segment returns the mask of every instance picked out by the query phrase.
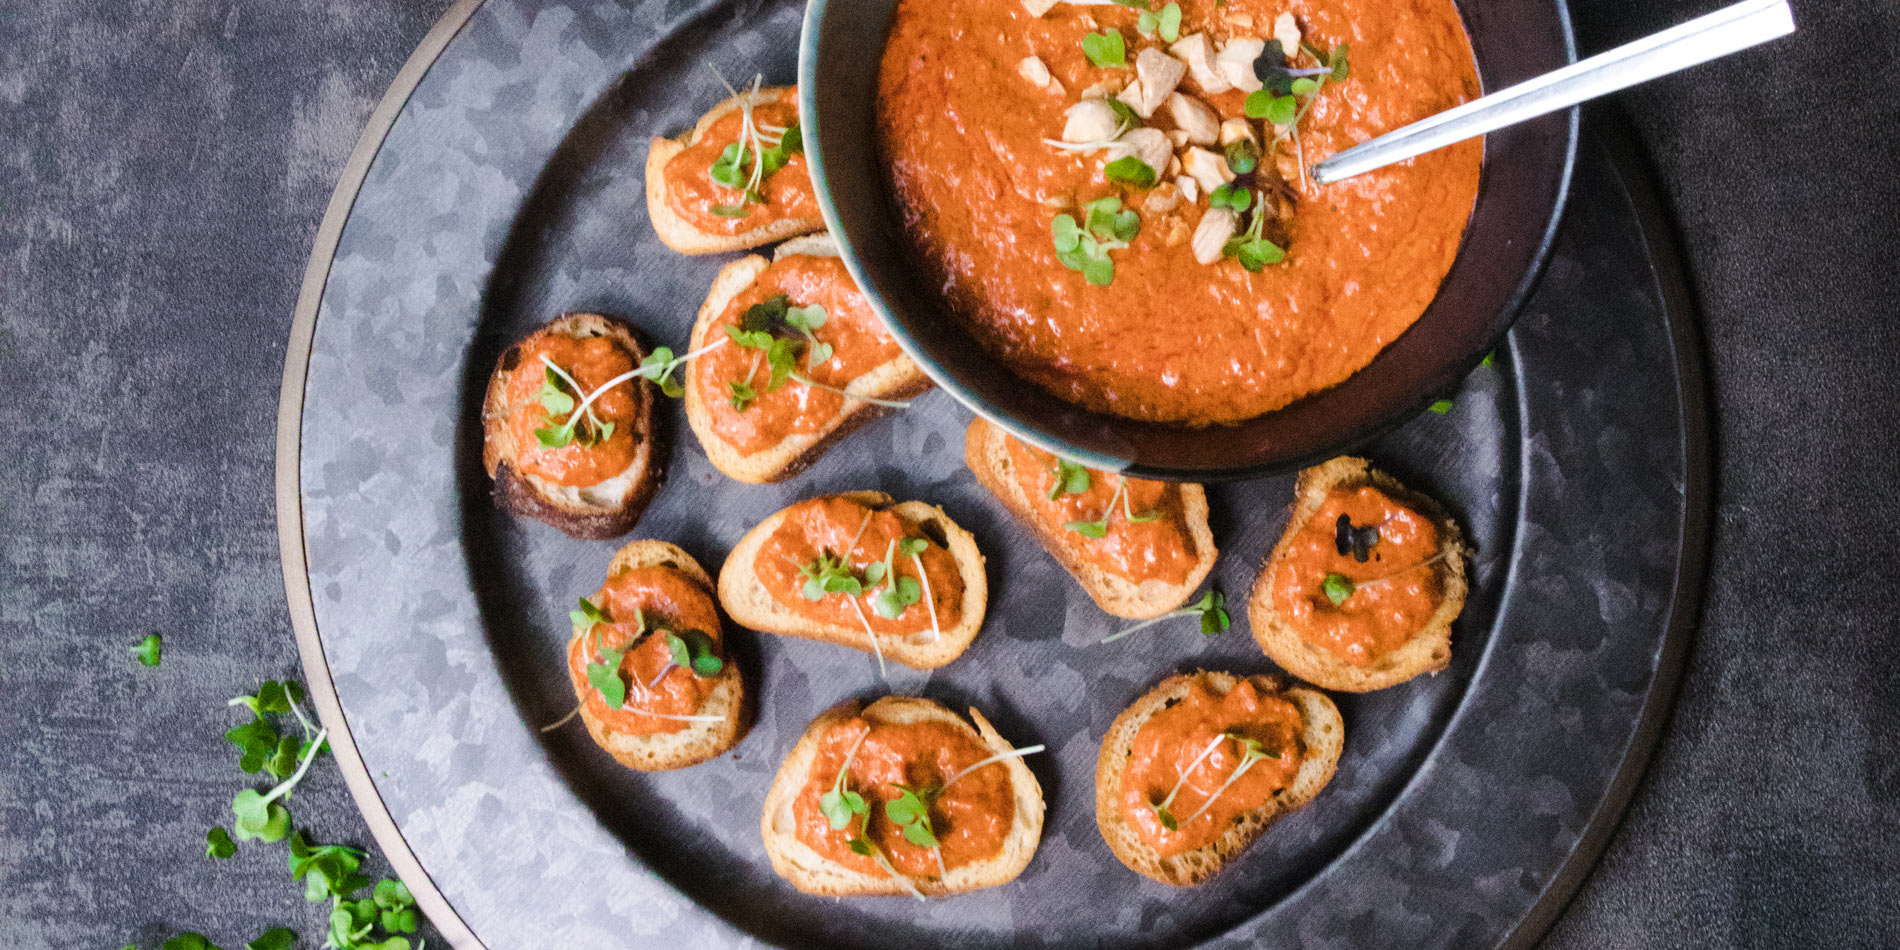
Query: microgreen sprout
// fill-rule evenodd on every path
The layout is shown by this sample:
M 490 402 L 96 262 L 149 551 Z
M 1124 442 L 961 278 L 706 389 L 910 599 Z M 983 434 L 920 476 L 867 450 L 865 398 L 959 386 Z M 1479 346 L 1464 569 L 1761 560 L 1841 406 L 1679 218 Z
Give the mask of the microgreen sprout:
M 1051 501 L 1057 500 L 1064 494 L 1085 494 L 1092 487 L 1092 478 L 1090 470 L 1083 465 L 1057 457 L 1052 467 L 1054 478 L 1047 496 Z
M 1286 255 L 1283 249 L 1263 236 L 1264 226 L 1271 212 L 1263 198 L 1256 196 L 1252 221 L 1248 230 L 1228 240 L 1222 250 L 1223 256 L 1232 256 L 1247 272 L 1258 272 L 1268 265 L 1283 261 Z
M 1051 229 L 1058 260 L 1067 268 L 1080 272 L 1091 285 L 1106 286 L 1113 282 L 1115 267 L 1107 252 L 1126 248 L 1140 231 L 1140 215 L 1132 209 L 1123 209 L 1120 198 L 1108 196 L 1083 205 L 1084 218 L 1081 224 L 1070 214 L 1059 214 L 1052 220 Z
M 934 832 L 928 809 L 942 790 L 942 786 L 928 785 L 917 789 L 897 783 L 898 797 L 885 802 L 885 817 L 900 829 L 906 841 L 916 846 L 930 849 L 937 863 L 940 878 L 947 877 L 947 868 L 944 862 L 940 843 Z
M 1135 524 L 1151 522 L 1160 517 L 1160 511 L 1156 509 L 1137 515 L 1132 510 L 1127 491 L 1127 481 L 1125 477 L 1118 477 L 1117 486 L 1100 518 L 1094 521 L 1072 521 L 1065 523 L 1065 528 L 1092 539 L 1100 539 L 1107 535 L 1110 521 L 1119 505 L 1128 523 Z
M 1160 803 L 1151 805 L 1163 827 L 1171 831 L 1178 830 L 1179 825 L 1169 809 L 1185 784 L 1190 774 L 1226 740 L 1231 737 L 1228 733 L 1224 732 L 1218 734 L 1206 745 L 1180 774 L 1170 792 Z
M 1180 823 L 1189 824 L 1206 812 L 1222 794 L 1260 761 L 1270 758 L 1277 760 L 1281 758 L 1279 751 L 1269 751 L 1257 740 L 1235 734 L 1224 734 L 1230 736 L 1240 743 L 1243 750 L 1241 760 L 1214 793 L 1205 800 L 1199 808 Z
M 851 597 L 861 596 L 864 584 L 844 559 L 826 550 L 817 556 L 814 560 L 799 567 L 800 574 L 806 578 L 800 592 L 806 600 L 814 602 L 821 600 L 828 594 L 841 593 Z
M 873 584 L 882 579 L 884 585 L 871 599 L 872 610 L 879 616 L 888 620 L 895 620 L 910 606 L 918 602 L 923 594 L 918 578 L 898 576 L 895 567 L 896 556 L 918 556 L 928 545 L 923 538 L 893 539 L 889 544 L 884 561 L 867 567 L 866 576 Z M 877 578 L 872 578 L 874 568 Z
M 672 663 L 689 670 L 698 678 L 710 678 L 716 676 L 722 671 L 724 663 L 717 653 L 716 645 L 708 634 L 695 628 L 678 632 L 666 631 L 665 635 Z
M 619 709 L 624 706 L 628 687 L 620 674 L 620 667 L 626 651 L 609 648 L 599 642 L 598 636 L 591 639 L 599 662 L 588 662 L 585 668 L 585 674 L 589 683 L 598 693 L 608 708 Z
M 761 189 L 766 178 L 786 165 L 792 156 L 802 152 L 802 133 L 797 125 L 777 130 L 757 122 L 753 114 L 754 100 L 759 94 L 761 76 L 755 75 L 750 88 L 743 96 L 714 68 L 712 72 L 739 103 L 741 126 L 737 140 L 727 145 L 711 166 L 709 173 L 713 181 L 725 187 L 741 191 L 740 199 L 731 203 L 714 204 L 710 209 L 715 216 L 741 218 L 749 216 L 748 204 L 764 204 L 766 199 Z
M 156 667 L 160 665 L 162 650 L 162 636 L 157 633 L 151 633 L 144 637 L 138 644 L 130 649 L 140 663 L 147 667 Z
M 817 367 L 830 361 L 835 352 L 833 346 L 818 339 L 814 332 L 828 322 L 828 313 L 822 305 L 794 306 L 787 294 L 776 294 L 748 307 L 737 325 L 724 325 L 726 336 L 738 346 L 757 351 L 759 355 L 743 380 L 729 384 L 731 404 L 739 411 L 745 411 L 757 398 L 760 392 L 751 379 L 758 369 L 758 358 L 762 357 L 770 370 L 763 392 L 774 392 L 791 379 L 809 387 L 834 392 L 847 398 L 893 408 L 908 408 L 909 402 L 871 397 L 814 381 L 808 374 Z M 801 354 L 805 362 L 805 372 L 800 372 L 798 366 Z
M 1232 622 L 1225 608 L 1225 597 L 1218 590 L 1210 590 L 1194 603 L 1141 622 L 1105 637 L 1100 643 L 1109 643 L 1170 619 L 1190 617 L 1199 617 L 1200 631 L 1205 636 L 1213 636 L 1228 630 Z
M 862 795 L 850 789 L 847 784 L 848 770 L 857 752 L 870 733 L 867 729 L 855 741 L 842 762 L 831 789 L 820 796 L 820 808 L 833 830 L 844 830 L 856 816 L 868 814 L 868 806 Z
M 276 801 L 286 796 L 301 782 L 314 758 L 325 746 L 327 730 L 319 728 L 310 741 L 304 744 L 304 751 L 295 771 L 267 792 L 261 793 L 253 789 L 242 789 L 233 799 L 232 810 L 236 818 L 235 827 L 238 840 L 258 839 L 267 842 L 281 841 L 290 831 L 290 817 L 288 811 Z
M 1253 193 L 1243 186 L 1232 183 L 1225 183 L 1215 187 L 1209 194 L 1210 207 L 1214 209 L 1227 209 L 1239 214 L 1246 212 L 1252 204 Z
M 600 420 L 591 409 L 601 396 L 612 388 L 635 378 L 645 378 L 656 383 L 664 395 L 676 398 L 683 395 L 685 389 L 672 375 L 685 363 L 725 343 L 725 338 L 679 357 L 668 347 L 656 347 L 636 368 L 614 377 L 585 395 L 577 405 L 573 405 L 573 397 L 562 389 L 563 384 L 574 393 L 582 392 L 580 384 L 545 355 L 541 356 L 547 376 L 539 396 L 542 405 L 549 413 L 550 425 L 534 430 L 537 440 L 543 448 L 554 449 L 565 447 L 576 440 L 578 427 L 583 420 L 589 421 L 588 431 L 578 434 L 582 445 L 592 445 L 610 438 L 615 428 L 613 423 Z M 555 423 L 555 418 L 563 414 L 568 415 L 565 422 Z
M 1440 415 L 1448 414 L 1454 405 L 1453 400 L 1442 399 L 1433 402 L 1428 408 L 1432 413 Z
M 228 859 L 236 854 L 236 846 L 229 834 L 222 826 L 214 826 L 206 832 L 206 856 L 215 859 Z
M 1342 83 L 1350 77 L 1347 44 L 1341 43 L 1328 54 L 1303 41 L 1290 57 L 1296 65 L 1302 53 L 1317 63 L 1308 69 L 1288 65 L 1289 56 L 1279 40 L 1268 41 L 1255 64 L 1256 74 L 1262 79 L 1263 87 L 1248 96 L 1244 104 L 1245 115 L 1255 118 L 1264 118 L 1275 126 L 1275 134 L 1268 152 L 1276 152 L 1281 141 L 1291 139 L 1302 183 L 1306 180 L 1303 152 L 1299 143 L 1299 124 L 1311 110 L 1326 83 Z
M 729 402 L 735 411 L 744 412 L 758 396 L 756 390 L 748 382 L 740 381 L 728 381 Z
M 1009 759 L 1023 757 L 1045 751 L 1047 746 L 1040 744 L 1016 748 L 999 753 L 995 753 L 968 766 L 951 775 L 941 786 L 945 791 L 959 780 L 989 765 Z
M 1330 572 L 1322 578 L 1321 591 L 1334 606 L 1341 606 L 1358 590 L 1387 583 L 1396 578 L 1419 568 L 1436 564 L 1450 557 L 1451 551 L 1442 551 L 1435 555 L 1380 577 L 1356 582 L 1342 574 Z
M 1261 156 L 1260 148 L 1250 139 L 1242 138 L 1228 144 L 1223 150 L 1223 156 L 1231 170 L 1237 175 L 1245 175 L 1253 172 L 1257 169 Z M 1242 207 L 1234 210 L 1246 210 Z

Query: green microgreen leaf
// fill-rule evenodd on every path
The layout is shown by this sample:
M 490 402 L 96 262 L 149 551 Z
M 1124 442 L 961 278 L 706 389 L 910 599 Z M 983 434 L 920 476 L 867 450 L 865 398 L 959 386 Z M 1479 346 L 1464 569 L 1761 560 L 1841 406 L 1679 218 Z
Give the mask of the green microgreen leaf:
M 749 216 L 750 210 L 743 204 L 715 204 L 710 206 L 709 210 L 714 216 L 728 218 L 744 218 Z
M 279 927 L 269 929 L 253 940 L 246 944 L 246 950 L 291 950 L 297 940 L 295 932 L 287 928 Z
M 303 740 L 295 736 L 287 735 L 280 738 L 277 745 L 264 762 L 264 770 L 277 779 L 285 779 L 294 772 L 303 749 Z
M 415 902 L 411 893 L 404 883 L 395 879 L 383 879 L 376 884 L 373 893 L 373 899 L 379 908 L 397 910 L 413 906 Z
M 1212 190 L 1209 195 L 1210 207 L 1217 209 L 1226 209 L 1243 214 L 1252 204 L 1252 192 L 1246 188 L 1232 183 L 1225 183 Z
M 1107 522 L 1107 515 L 1096 521 L 1085 521 L 1079 520 L 1066 522 L 1064 526 L 1067 530 L 1073 531 L 1090 539 L 1099 539 L 1106 536 L 1108 527 Z
M 1293 80 L 1289 85 L 1290 94 L 1297 96 L 1302 95 L 1309 95 L 1319 90 L 1321 84 L 1319 80 L 1309 77 L 1302 77 Z
M 858 837 L 853 837 L 847 841 L 848 848 L 855 854 L 866 857 L 871 857 L 877 854 L 875 846 L 865 839 Z
M 1258 167 L 1261 154 L 1258 145 L 1249 139 L 1238 139 L 1224 147 L 1223 154 L 1230 169 L 1237 175 L 1244 175 L 1254 172 Z
M 162 636 L 156 632 L 147 635 L 135 646 L 128 649 L 135 655 L 139 663 L 147 667 L 156 667 L 160 665 L 162 657 Z
M 1148 38 L 1160 37 L 1164 42 L 1171 43 L 1178 41 L 1181 22 L 1181 9 L 1177 3 L 1170 3 L 1157 12 L 1145 10 L 1138 17 L 1137 28 L 1141 35 Z
M 1349 579 L 1340 573 L 1328 573 L 1323 579 L 1321 587 L 1324 594 L 1331 603 L 1336 606 L 1342 605 L 1356 590 L 1356 585 Z
M 1132 107 L 1120 99 L 1111 97 L 1104 100 L 1116 117 L 1118 126 L 1128 129 L 1142 128 L 1143 122 L 1139 114 Z
M 1126 68 L 1126 49 L 1125 42 L 1119 31 L 1109 27 L 1100 33 L 1088 33 L 1081 39 L 1081 46 L 1086 57 L 1093 65 L 1103 68 Z
M 887 554 L 884 560 L 866 568 L 866 583 L 874 584 L 881 580 L 887 582 L 870 601 L 874 613 L 887 620 L 898 618 L 907 608 L 922 598 L 921 584 L 914 578 L 899 576 L 894 568 L 900 542 L 904 545 L 905 557 L 910 553 L 912 540 L 922 545 L 923 539 L 906 539 L 893 540 L 887 547 Z M 920 546 L 915 548 L 919 553 L 924 548 Z
M 617 709 L 624 707 L 627 688 L 626 683 L 619 672 L 625 651 L 608 648 L 603 645 L 597 648 L 602 661 L 587 664 L 585 672 L 589 682 L 610 708 Z
M 1349 45 L 1343 41 L 1333 49 L 1327 60 L 1330 70 L 1330 80 L 1336 83 L 1345 81 L 1350 78 L 1350 69 L 1348 59 Z
M 1055 461 L 1055 478 L 1047 495 L 1050 500 L 1056 500 L 1065 494 L 1083 494 L 1090 490 L 1092 483 L 1092 477 L 1089 469 L 1079 464 L 1058 457 Z
M 1496 356 L 1495 352 L 1490 352 L 1482 359 L 1480 365 L 1483 367 L 1494 367 L 1496 363 Z
M 729 402 L 735 411 L 744 412 L 758 396 L 757 392 L 749 382 L 739 381 L 729 381 L 727 384 L 729 392 Z
M 215 859 L 227 859 L 236 854 L 236 846 L 229 834 L 222 826 L 214 826 L 206 831 L 206 856 Z
M 204 935 L 194 932 L 183 932 L 168 938 L 162 945 L 162 950 L 221 950 L 217 946 L 211 943 Z
M 544 382 L 537 394 L 537 398 L 550 417 L 563 416 L 573 411 L 576 405 L 576 396 L 585 394 L 569 394 L 561 377 L 552 366 L 544 366 Z
M 1139 214 L 1131 209 L 1123 209 L 1120 198 L 1109 196 L 1086 203 L 1083 208 L 1086 213 L 1086 226 L 1091 235 L 1102 241 L 1126 243 L 1133 240 L 1139 232 L 1140 219 Z
M 1157 175 L 1155 170 L 1140 159 L 1132 155 L 1127 155 L 1110 162 L 1104 167 L 1104 174 L 1109 180 L 1139 188 L 1150 188 L 1156 183 Z
M 1297 115 L 1298 109 L 1298 100 L 1292 94 L 1273 96 L 1263 89 L 1249 94 L 1244 104 L 1244 112 L 1248 117 L 1262 119 L 1277 126 L 1292 124 Z
M 1432 413 L 1443 415 L 1448 413 L 1453 407 L 1454 403 L 1450 400 L 1437 400 L 1431 404 L 1428 408 Z
M 1209 590 L 1196 602 L 1136 624 L 1105 637 L 1100 643 L 1108 643 L 1128 636 L 1138 631 L 1174 618 L 1198 617 L 1201 634 L 1205 636 L 1213 636 L 1230 629 L 1231 619 L 1225 608 L 1225 597 L 1218 590 Z
M 684 395 L 684 388 L 674 377 L 674 372 L 691 357 L 676 357 L 671 349 L 664 346 L 655 348 L 641 363 L 639 368 L 641 376 L 656 383 L 664 395 L 673 398 L 678 398 Z
M 855 816 L 865 816 L 868 820 L 868 804 L 862 795 L 850 789 L 846 783 L 849 768 L 859 746 L 854 745 L 841 764 L 831 789 L 820 798 L 820 809 L 827 819 L 829 825 L 835 830 L 842 830 L 850 824 Z
M 578 598 L 578 608 L 570 611 L 570 619 L 579 636 L 588 636 L 597 624 L 610 624 L 612 620 L 610 616 L 586 598 Z
M 1140 217 L 1134 210 L 1124 210 L 1119 198 L 1109 196 L 1083 205 L 1085 227 L 1068 214 L 1061 214 L 1052 219 L 1051 229 L 1059 260 L 1065 267 L 1080 272 L 1092 285 L 1105 286 L 1113 281 L 1114 265 L 1107 252 L 1125 247 L 1139 233 Z

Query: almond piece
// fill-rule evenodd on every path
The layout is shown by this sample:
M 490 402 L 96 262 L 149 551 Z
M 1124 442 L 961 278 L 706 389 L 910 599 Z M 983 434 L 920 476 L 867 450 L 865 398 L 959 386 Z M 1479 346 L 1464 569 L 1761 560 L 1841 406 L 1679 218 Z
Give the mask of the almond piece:
M 1248 38 L 1237 38 L 1229 41 L 1216 56 L 1212 66 L 1233 88 L 1249 93 L 1261 89 L 1263 84 L 1254 73 L 1254 63 L 1265 49 L 1264 40 Z
M 1182 156 L 1183 171 L 1199 184 L 1202 191 L 1210 193 L 1219 185 L 1232 181 L 1235 177 L 1223 157 L 1205 149 L 1197 147 L 1186 149 Z
M 1238 231 L 1239 221 L 1237 213 L 1225 208 L 1207 210 L 1194 232 L 1191 245 L 1196 261 L 1204 265 L 1209 265 L 1217 262 L 1222 258 L 1225 245 Z
M 1180 132 L 1185 133 L 1187 143 L 1198 145 L 1215 145 L 1220 137 L 1221 127 L 1219 118 L 1213 110 L 1199 101 L 1176 91 L 1168 99 L 1169 114 Z
M 1202 93 L 1211 95 L 1230 90 L 1233 86 L 1213 67 L 1212 60 L 1214 51 L 1210 42 L 1205 34 L 1197 33 L 1181 39 L 1169 47 L 1169 52 L 1187 64 L 1189 75 Z

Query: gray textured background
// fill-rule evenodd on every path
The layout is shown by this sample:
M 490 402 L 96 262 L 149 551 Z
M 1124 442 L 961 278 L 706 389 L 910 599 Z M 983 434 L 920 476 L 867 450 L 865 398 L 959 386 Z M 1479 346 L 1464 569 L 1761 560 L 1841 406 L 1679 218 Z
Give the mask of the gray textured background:
M 330 187 L 374 100 L 445 4 L 0 1 L 0 678 L 0 946 L 108 947 L 192 925 L 233 948 L 272 924 L 317 933 L 320 921 L 286 882 L 279 851 L 259 848 L 220 864 L 201 858 L 201 829 L 222 818 L 239 777 L 222 739 L 224 697 L 297 669 L 279 582 L 271 504 L 271 434 L 282 351 L 301 268 Z M 1900 945 L 1900 580 L 1886 522 L 1900 515 L 1898 278 L 1886 260 L 1900 233 L 1893 141 L 1900 140 L 1900 13 L 1886 0 L 1797 4 L 1803 34 L 1764 53 L 1659 82 L 1628 97 L 1681 225 L 1705 322 L 1715 400 L 1718 504 L 1706 619 L 1667 738 L 1619 836 L 1550 941 L 1560 947 Z M 1673 1 L 1578 3 L 1582 45 L 1595 50 L 1715 5 Z M 292 802 L 298 820 L 329 841 L 367 838 L 333 769 L 323 769 Z M 168 662 L 156 671 L 133 665 L 122 647 L 154 628 L 168 635 Z

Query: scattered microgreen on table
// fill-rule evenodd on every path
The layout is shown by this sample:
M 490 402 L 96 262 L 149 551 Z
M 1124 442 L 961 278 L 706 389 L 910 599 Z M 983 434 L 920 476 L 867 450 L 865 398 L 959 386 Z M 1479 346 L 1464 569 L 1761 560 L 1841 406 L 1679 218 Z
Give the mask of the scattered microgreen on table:
M 162 657 L 162 636 L 156 632 L 146 635 L 136 646 L 130 648 L 130 652 L 134 654 L 138 662 L 147 667 L 156 667 L 160 665 Z
M 1225 599 L 1223 594 L 1216 590 L 1209 590 L 1194 603 L 1141 622 L 1103 638 L 1099 643 L 1109 643 L 1123 638 L 1154 625 L 1176 618 L 1199 617 L 1200 631 L 1204 636 L 1214 636 L 1230 629 L 1231 619 L 1225 608 Z

